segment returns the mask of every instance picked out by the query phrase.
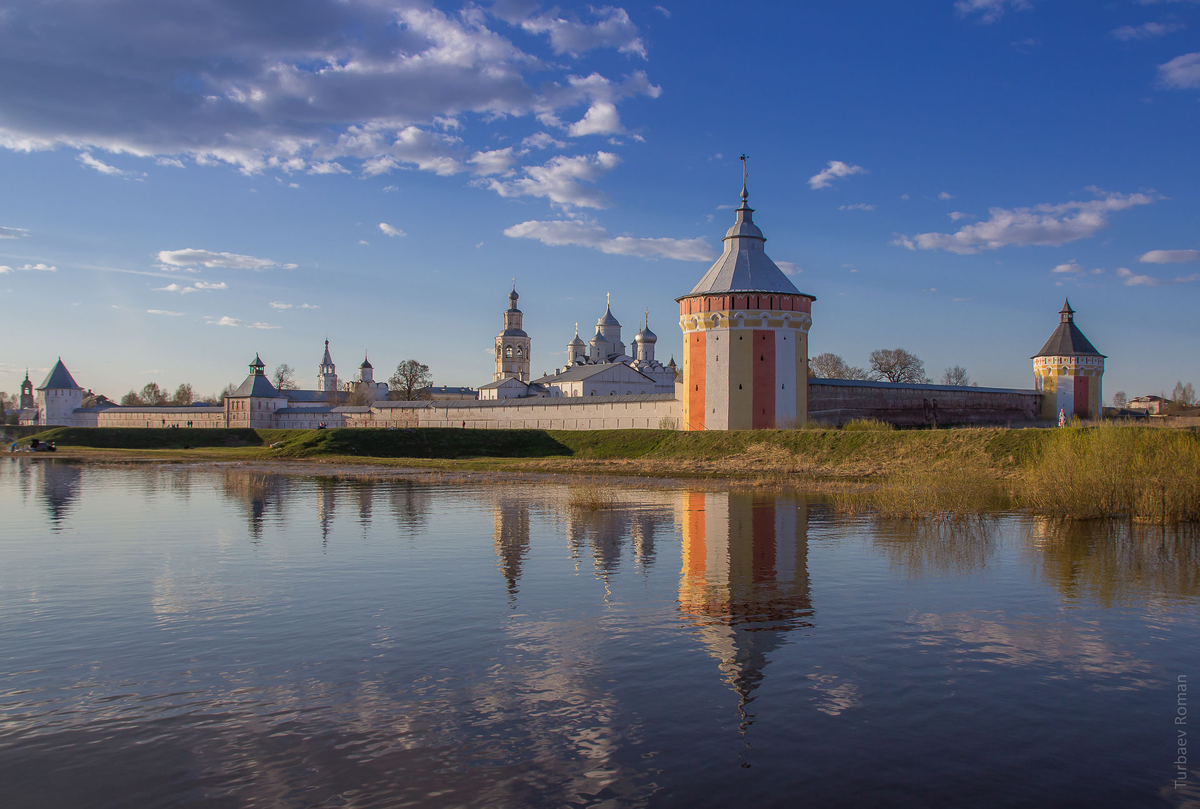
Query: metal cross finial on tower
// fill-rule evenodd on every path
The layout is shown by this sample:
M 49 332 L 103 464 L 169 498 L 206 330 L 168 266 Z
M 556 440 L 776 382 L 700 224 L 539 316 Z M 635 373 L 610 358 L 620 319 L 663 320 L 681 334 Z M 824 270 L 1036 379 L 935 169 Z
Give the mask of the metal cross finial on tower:
M 648 328 L 648 306 L 645 311 L 645 327 Z
M 611 306 L 611 293 L 606 293 L 606 306 L 610 308 Z
M 746 182 L 748 173 L 747 166 L 747 161 L 750 157 L 744 153 L 740 155 L 739 159 L 742 163 L 743 169 L 743 187 L 741 195 L 742 200 L 745 201 L 748 197 L 747 187 Z
M 516 282 L 515 275 L 512 279 L 513 289 L 514 292 L 515 290 L 515 280 Z

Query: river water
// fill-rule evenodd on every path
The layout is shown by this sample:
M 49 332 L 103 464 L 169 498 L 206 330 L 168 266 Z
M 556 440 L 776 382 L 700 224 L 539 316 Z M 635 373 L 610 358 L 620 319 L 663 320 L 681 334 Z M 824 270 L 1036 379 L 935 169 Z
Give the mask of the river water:
M 79 465 L 44 459 L 2 459 L 0 474 L 0 807 L 783 806 L 1200 806 L 1200 733 L 1200 701 L 1178 687 L 1200 683 L 1200 544 L 1187 533 L 1104 525 L 1067 529 L 1016 514 L 954 528 L 845 518 L 810 496 L 614 486 L 612 507 L 591 513 L 571 508 L 569 485 L 444 483 L 302 477 L 229 468 Z M 1191 761 L 1178 764 L 1180 739 L 1193 741 Z

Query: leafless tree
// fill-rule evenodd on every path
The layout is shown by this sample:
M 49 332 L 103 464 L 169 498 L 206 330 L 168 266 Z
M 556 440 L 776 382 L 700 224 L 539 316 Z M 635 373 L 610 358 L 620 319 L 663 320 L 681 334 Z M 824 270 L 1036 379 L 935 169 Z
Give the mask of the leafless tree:
M 229 383 L 217 396 L 218 403 L 223 404 L 225 400 L 236 392 L 237 388 L 233 383 Z
M 1196 403 L 1196 394 L 1192 383 L 1182 383 L 1182 381 L 1177 381 L 1172 393 L 1171 397 L 1174 403 L 1180 405 L 1190 407 Z
M 1125 391 L 1121 390 L 1114 393 L 1112 397 L 1112 407 L 1120 409 L 1125 408 L 1128 403 L 1128 398 Z
M 428 366 L 413 359 L 402 361 L 398 366 L 396 372 L 389 378 L 390 396 L 393 400 L 410 401 L 428 398 L 429 393 L 426 389 L 432 385 L 433 379 Z
M 140 393 L 140 397 L 146 405 L 159 406 L 167 404 L 168 400 L 168 395 L 164 392 L 156 382 L 151 382 L 146 384 Z
M 880 349 L 870 353 L 871 375 L 873 379 L 898 383 L 921 384 L 931 381 L 926 375 L 923 361 L 913 354 L 902 348 Z
M 864 380 L 869 379 L 869 375 L 864 369 L 849 365 L 838 355 L 826 352 L 810 359 L 809 364 L 810 371 L 820 378 L 835 379 L 845 379 Z
M 941 379 L 941 384 L 953 386 L 970 386 L 971 384 L 968 373 L 965 368 L 959 365 L 946 368 Z
M 283 363 L 276 368 L 273 374 L 272 380 L 274 385 L 277 390 L 293 390 L 298 387 L 295 381 L 294 370 L 290 365 Z
M 373 401 L 370 391 L 364 386 L 363 387 L 351 388 L 345 403 L 352 406 L 369 406 Z
M 189 383 L 180 383 L 176 390 L 171 400 L 172 404 L 179 406 L 186 406 L 194 404 L 195 396 L 193 386 Z

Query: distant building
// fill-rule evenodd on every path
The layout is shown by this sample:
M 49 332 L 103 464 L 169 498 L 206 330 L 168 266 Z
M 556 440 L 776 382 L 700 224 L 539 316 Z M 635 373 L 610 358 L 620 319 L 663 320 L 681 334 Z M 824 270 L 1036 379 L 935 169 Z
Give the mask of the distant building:
M 478 391 L 470 387 L 438 386 L 440 387 L 429 387 L 422 389 L 423 398 L 430 401 L 454 401 L 475 400 L 479 398 Z
M 1042 393 L 1042 417 L 1048 420 L 1057 419 L 1061 411 L 1069 418 L 1073 416 L 1090 419 L 1102 417 L 1102 382 L 1105 356 L 1099 353 L 1074 322 L 1074 311 L 1066 299 L 1060 313 L 1060 324 L 1039 352 L 1033 356 L 1036 389 Z
M 1128 402 L 1125 409 L 1142 411 L 1150 415 L 1165 415 L 1173 401 L 1157 395 L 1148 395 L 1135 398 Z

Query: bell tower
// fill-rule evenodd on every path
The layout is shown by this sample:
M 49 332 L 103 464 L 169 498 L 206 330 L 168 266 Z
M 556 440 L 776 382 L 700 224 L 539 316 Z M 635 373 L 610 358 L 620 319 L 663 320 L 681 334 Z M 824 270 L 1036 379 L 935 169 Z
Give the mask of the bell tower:
M 765 252 L 763 232 L 753 223 L 744 174 L 740 205 L 736 210 L 736 220 L 723 239 L 724 252 L 691 291 L 678 299 L 684 341 L 683 370 L 682 430 L 772 429 L 803 426 L 807 419 L 807 375 L 808 335 L 815 296 L 800 292 Z
M 28 368 L 26 376 L 21 384 L 19 406 L 22 409 L 32 409 L 36 407 L 36 402 L 33 390 L 33 386 L 28 374 Z
M 504 314 L 504 329 L 495 339 L 496 362 L 493 381 L 514 378 L 526 383 L 530 382 L 531 352 L 531 341 L 528 335 L 523 329 L 523 313 L 516 307 L 519 296 L 515 289 L 515 278 L 513 288 L 509 295 L 509 307 Z

